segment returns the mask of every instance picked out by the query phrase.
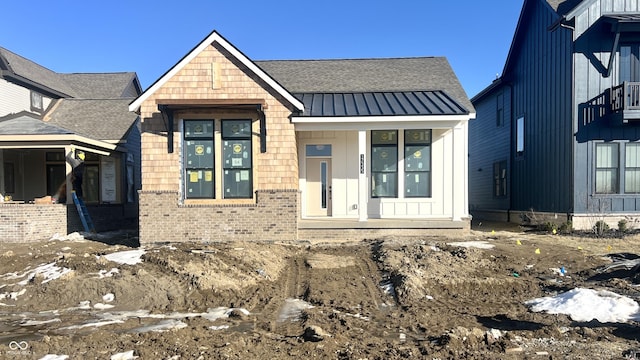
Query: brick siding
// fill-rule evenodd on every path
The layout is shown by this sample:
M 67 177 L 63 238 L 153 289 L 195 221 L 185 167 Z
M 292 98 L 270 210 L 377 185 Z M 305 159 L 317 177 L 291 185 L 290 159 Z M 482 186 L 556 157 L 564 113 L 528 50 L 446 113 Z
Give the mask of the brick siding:
M 158 242 L 209 241 L 231 241 L 236 240 L 259 241 L 274 241 L 297 240 L 298 199 L 299 195 L 297 190 L 258 190 L 256 194 L 256 204 L 185 205 L 179 204 L 179 196 L 177 192 L 167 191 L 140 191 L 140 244 Z
M 27 242 L 35 242 L 50 239 L 54 234 L 64 235 L 74 232 L 84 231 L 79 215 L 74 205 L 54 204 L 50 205 L 30 204 L 0 204 L 0 243 Z M 97 232 L 136 227 L 135 217 L 128 216 L 122 205 L 107 205 L 105 206 L 88 206 L 88 210 Z

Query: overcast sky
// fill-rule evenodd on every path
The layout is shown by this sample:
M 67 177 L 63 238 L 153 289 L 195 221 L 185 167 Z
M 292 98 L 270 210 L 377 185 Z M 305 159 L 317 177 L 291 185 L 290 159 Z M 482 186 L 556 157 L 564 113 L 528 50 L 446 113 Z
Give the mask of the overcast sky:
M 252 60 L 372 58 L 389 57 L 446 56 L 468 95 L 472 97 L 492 82 L 502 71 L 511 43 L 523 0 L 474 0 L 442 1 L 438 0 L 386 1 L 335 0 L 309 1 L 275 0 L 245 1 L 189 0 L 178 1 L 156 0 L 121 0 L 95 1 L 88 0 L 28 1 L 9 0 L 3 2 L 0 26 L 0 46 L 25 57 L 56 72 L 103 72 L 136 71 L 144 89 L 149 86 L 215 29 Z

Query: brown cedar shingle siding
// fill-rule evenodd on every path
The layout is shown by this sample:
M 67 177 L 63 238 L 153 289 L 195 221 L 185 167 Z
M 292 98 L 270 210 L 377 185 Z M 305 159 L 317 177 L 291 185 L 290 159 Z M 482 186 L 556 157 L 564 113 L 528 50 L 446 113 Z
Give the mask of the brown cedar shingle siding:
M 172 153 L 167 153 L 167 138 L 163 135 L 166 131 L 162 117 L 156 105 L 167 99 L 177 99 L 188 105 L 192 101 L 203 100 L 250 99 L 264 101 L 267 124 L 267 132 L 268 152 L 256 154 L 253 164 L 256 170 L 254 182 L 254 190 L 263 189 L 298 189 L 298 162 L 294 126 L 288 118 L 292 111 L 261 86 L 251 73 L 238 67 L 235 62 L 213 46 L 209 46 L 141 104 L 142 144 L 143 190 L 163 190 L 177 191 L 180 187 L 180 154 L 177 150 Z M 220 64 L 221 88 L 212 89 L 210 72 L 212 63 Z M 178 119 L 190 114 L 184 112 L 175 117 L 174 149 L 179 149 L 182 134 L 178 133 Z M 253 145 L 258 147 L 259 143 L 256 137 Z M 236 118 L 248 117 L 237 113 Z M 253 111 L 253 116 L 257 119 L 257 113 Z M 224 118 L 232 118 L 228 115 Z

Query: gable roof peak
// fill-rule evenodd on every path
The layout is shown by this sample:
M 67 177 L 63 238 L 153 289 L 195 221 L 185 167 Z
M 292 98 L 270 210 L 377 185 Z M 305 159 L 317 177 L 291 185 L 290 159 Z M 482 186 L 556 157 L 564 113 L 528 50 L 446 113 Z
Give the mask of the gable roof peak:
M 141 104 L 163 85 L 209 46 L 216 43 L 223 47 L 230 55 L 234 57 L 271 87 L 299 110 L 303 110 L 304 105 L 300 101 L 269 75 L 260 68 L 250 59 L 238 49 L 229 42 L 215 30 L 214 30 L 164 74 L 131 103 L 129 107 L 129 111 L 139 111 Z

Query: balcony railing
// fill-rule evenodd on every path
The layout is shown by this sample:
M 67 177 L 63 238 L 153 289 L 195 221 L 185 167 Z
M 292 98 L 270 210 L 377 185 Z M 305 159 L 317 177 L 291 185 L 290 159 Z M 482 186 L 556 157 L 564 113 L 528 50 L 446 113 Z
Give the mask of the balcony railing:
M 615 112 L 631 110 L 640 110 L 640 82 L 624 82 L 621 84 L 616 86 L 611 89 L 611 110 Z

